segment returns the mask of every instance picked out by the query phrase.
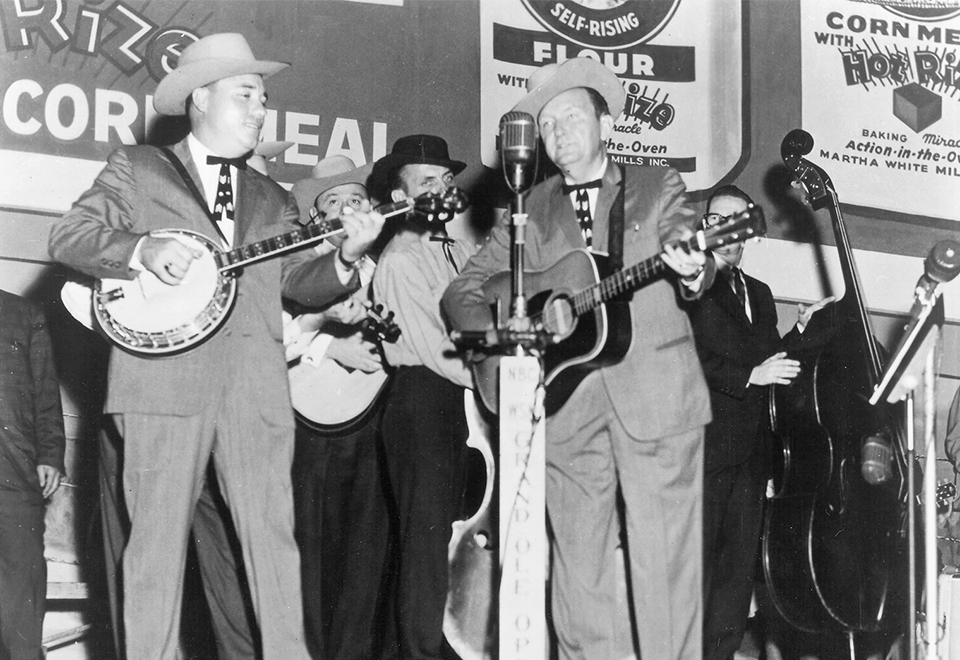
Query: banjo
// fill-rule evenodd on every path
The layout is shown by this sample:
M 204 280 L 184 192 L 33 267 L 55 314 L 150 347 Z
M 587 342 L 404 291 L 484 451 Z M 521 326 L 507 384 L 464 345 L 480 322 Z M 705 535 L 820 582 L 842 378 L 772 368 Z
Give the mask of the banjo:
M 133 280 L 99 278 L 94 282 L 91 294 L 93 318 L 111 342 L 124 350 L 145 357 L 159 357 L 173 355 L 192 349 L 212 336 L 225 322 L 237 297 L 237 269 L 286 253 L 301 249 L 344 231 L 338 219 L 324 220 L 315 224 L 227 251 L 215 241 L 200 233 L 184 229 L 166 229 L 149 232 L 152 237 L 177 239 L 202 255 L 193 260 L 183 280 L 177 285 L 167 285 L 149 271 L 143 271 Z M 433 219 L 464 211 L 467 205 L 465 196 L 459 189 L 451 187 L 442 194 L 426 193 L 418 197 L 380 206 L 376 211 L 388 217 L 411 211 Z M 66 306 L 69 310 L 79 307 L 74 303 Z M 82 315 L 73 313 L 83 323 Z

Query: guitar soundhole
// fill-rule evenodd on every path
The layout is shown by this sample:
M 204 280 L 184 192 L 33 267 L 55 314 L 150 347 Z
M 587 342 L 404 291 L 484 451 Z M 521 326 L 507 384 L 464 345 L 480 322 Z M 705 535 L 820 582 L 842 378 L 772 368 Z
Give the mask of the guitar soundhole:
M 573 330 L 576 322 L 576 316 L 570 299 L 565 296 L 557 296 L 549 300 L 543 311 L 543 321 L 544 327 L 548 332 L 565 337 L 569 335 Z

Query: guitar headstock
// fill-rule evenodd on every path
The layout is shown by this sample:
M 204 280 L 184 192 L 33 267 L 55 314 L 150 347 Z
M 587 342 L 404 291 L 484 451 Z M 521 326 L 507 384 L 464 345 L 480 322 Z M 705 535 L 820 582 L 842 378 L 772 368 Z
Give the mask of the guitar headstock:
M 367 317 L 363 320 L 361 324 L 363 331 L 374 337 L 380 342 L 395 343 L 401 334 L 401 330 L 393 320 L 394 316 L 394 312 L 390 311 L 384 315 L 384 305 L 380 304 L 376 304 L 367 310 Z
M 802 157 L 811 152 L 815 141 L 811 135 L 801 129 L 794 129 L 787 134 L 781 144 L 781 156 L 784 163 L 792 172 L 795 180 L 803 189 L 810 204 L 814 209 L 819 209 L 828 201 L 829 195 L 833 188 L 832 182 L 825 171 Z
M 727 221 L 699 232 L 696 236 L 696 242 L 700 250 L 712 250 L 765 235 L 766 231 L 765 217 L 761 207 L 751 203 L 746 210 L 731 217 Z
M 445 223 L 451 221 L 456 214 L 464 212 L 469 205 L 468 196 L 460 189 L 456 187 L 450 187 L 441 194 L 435 193 L 424 193 L 413 200 L 412 212 L 420 217 L 428 223 Z

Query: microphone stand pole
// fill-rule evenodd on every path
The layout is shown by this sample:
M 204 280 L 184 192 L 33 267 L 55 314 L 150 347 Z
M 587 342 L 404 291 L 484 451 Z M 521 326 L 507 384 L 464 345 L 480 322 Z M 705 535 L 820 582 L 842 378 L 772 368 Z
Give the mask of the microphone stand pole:
M 512 296 L 506 330 L 499 333 L 508 352 L 501 357 L 499 365 L 499 434 L 500 496 L 499 513 L 501 578 L 498 599 L 499 660 L 546 659 L 548 651 L 546 617 L 546 584 L 549 553 L 546 534 L 545 441 L 543 366 L 540 359 L 543 342 L 527 313 L 527 302 L 524 291 L 524 255 L 527 217 L 520 185 L 511 187 L 516 194 L 513 210 L 511 261 Z
M 935 349 L 927 353 L 923 380 L 924 386 L 924 418 L 925 460 L 923 488 L 924 533 L 926 605 L 926 651 L 925 660 L 940 660 L 939 643 L 941 636 L 941 630 L 939 612 L 936 531 L 936 490 L 935 395 Z
M 917 610 L 916 606 L 917 586 L 916 572 L 917 560 L 916 535 L 916 508 L 914 504 L 916 496 L 916 483 L 914 465 L 916 459 L 915 440 L 915 397 L 912 390 L 906 395 L 906 427 L 905 432 L 906 444 L 907 486 L 908 557 L 908 649 L 907 656 L 908 660 L 916 660 L 917 640 Z

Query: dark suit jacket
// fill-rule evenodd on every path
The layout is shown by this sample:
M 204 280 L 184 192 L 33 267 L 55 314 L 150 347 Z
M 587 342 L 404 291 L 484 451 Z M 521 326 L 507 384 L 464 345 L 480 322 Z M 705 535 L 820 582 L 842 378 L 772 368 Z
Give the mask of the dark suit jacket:
M 718 273 L 716 284 L 698 300 L 688 304 L 689 313 L 696 337 L 697 350 L 707 379 L 713 411 L 713 422 L 706 428 L 705 461 L 707 466 L 737 465 L 747 460 L 759 445 L 764 447 L 770 435 L 768 404 L 769 387 L 748 385 L 751 370 L 780 349 L 781 341 L 777 326 L 777 312 L 771 291 L 765 283 L 743 273 L 753 317 L 752 324 L 725 276 Z
M 240 276 L 236 303 L 226 323 L 208 341 L 178 356 L 146 359 L 115 348 L 110 361 L 106 412 L 133 412 L 157 414 L 194 414 L 207 407 L 230 388 L 231 395 L 249 397 L 272 421 L 293 426 L 281 329 L 281 293 L 307 306 L 320 306 L 351 291 L 339 282 L 333 254 L 318 258 L 312 250 L 303 250 L 246 267 Z M 138 240 L 153 229 L 184 228 L 215 238 L 214 229 L 204 209 L 163 154 L 154 146 L 118 147 L 94 183 L 50 231 L 49 251 L 53 258 L 97 278 L 132 278 L 138 273 L 128 267 Z M 290 195 L 267 177 L 249 168 L 238 172 L 234 247 L 246 244 L 299 228 L 297 205 Z M 201 190 L 199 175 L 185 139 L 172 147 Z
M 709 398 L 687 315 L 679 307 L 675 278 L 669 275 L 637 291 L 630 302 L 633 335 L 631 349 L 620 363 L 600 369 L 588 375 L 564 406 L 578 406 L 578 393 L 589 387 L 601 387 L 630 435 L 646 440 L 680 433 L 708 423 L 710 416 Z M 624 263 L 628 267 L 661 252 L 663 243 L 678 237 L 684 227 L 694 228 L 696 220 L 693 209 L 685 204 L 685 187 L 678 173 L 671 169 L 629 166 L 625 168 Z M 528 270 L 545 270 L 572 250 L 585 247 L 570 199 L 562 193 L 559 174 L 532 188 L 525 203 L 530 216 L 526 231 L 525 261 Z M 469 262 L 444 295 L 443 306 L 455 328 L 463 330 L 487 329 L 492 325 L 490 310 L 483 297 L 482 285 L 490 275 L 510 268 L 510 225 L 502 223 L 496 227 L 486 245 Z M 608 244 L 608 218 L 619 188 L 620 169 L 611 162 L 605 173 L 594 216 L 593 244 L 603 250 Z M 712 283 L 712 259 L 706 282 Z
M 0 491 L 17 491 L 29 499 L 42 500 L 36 467 L 42 464 L 64 471 L 65 438 L 60 393 L 50 338 L 45 319 L 39 307 L 16 295 L 0 290 Z

